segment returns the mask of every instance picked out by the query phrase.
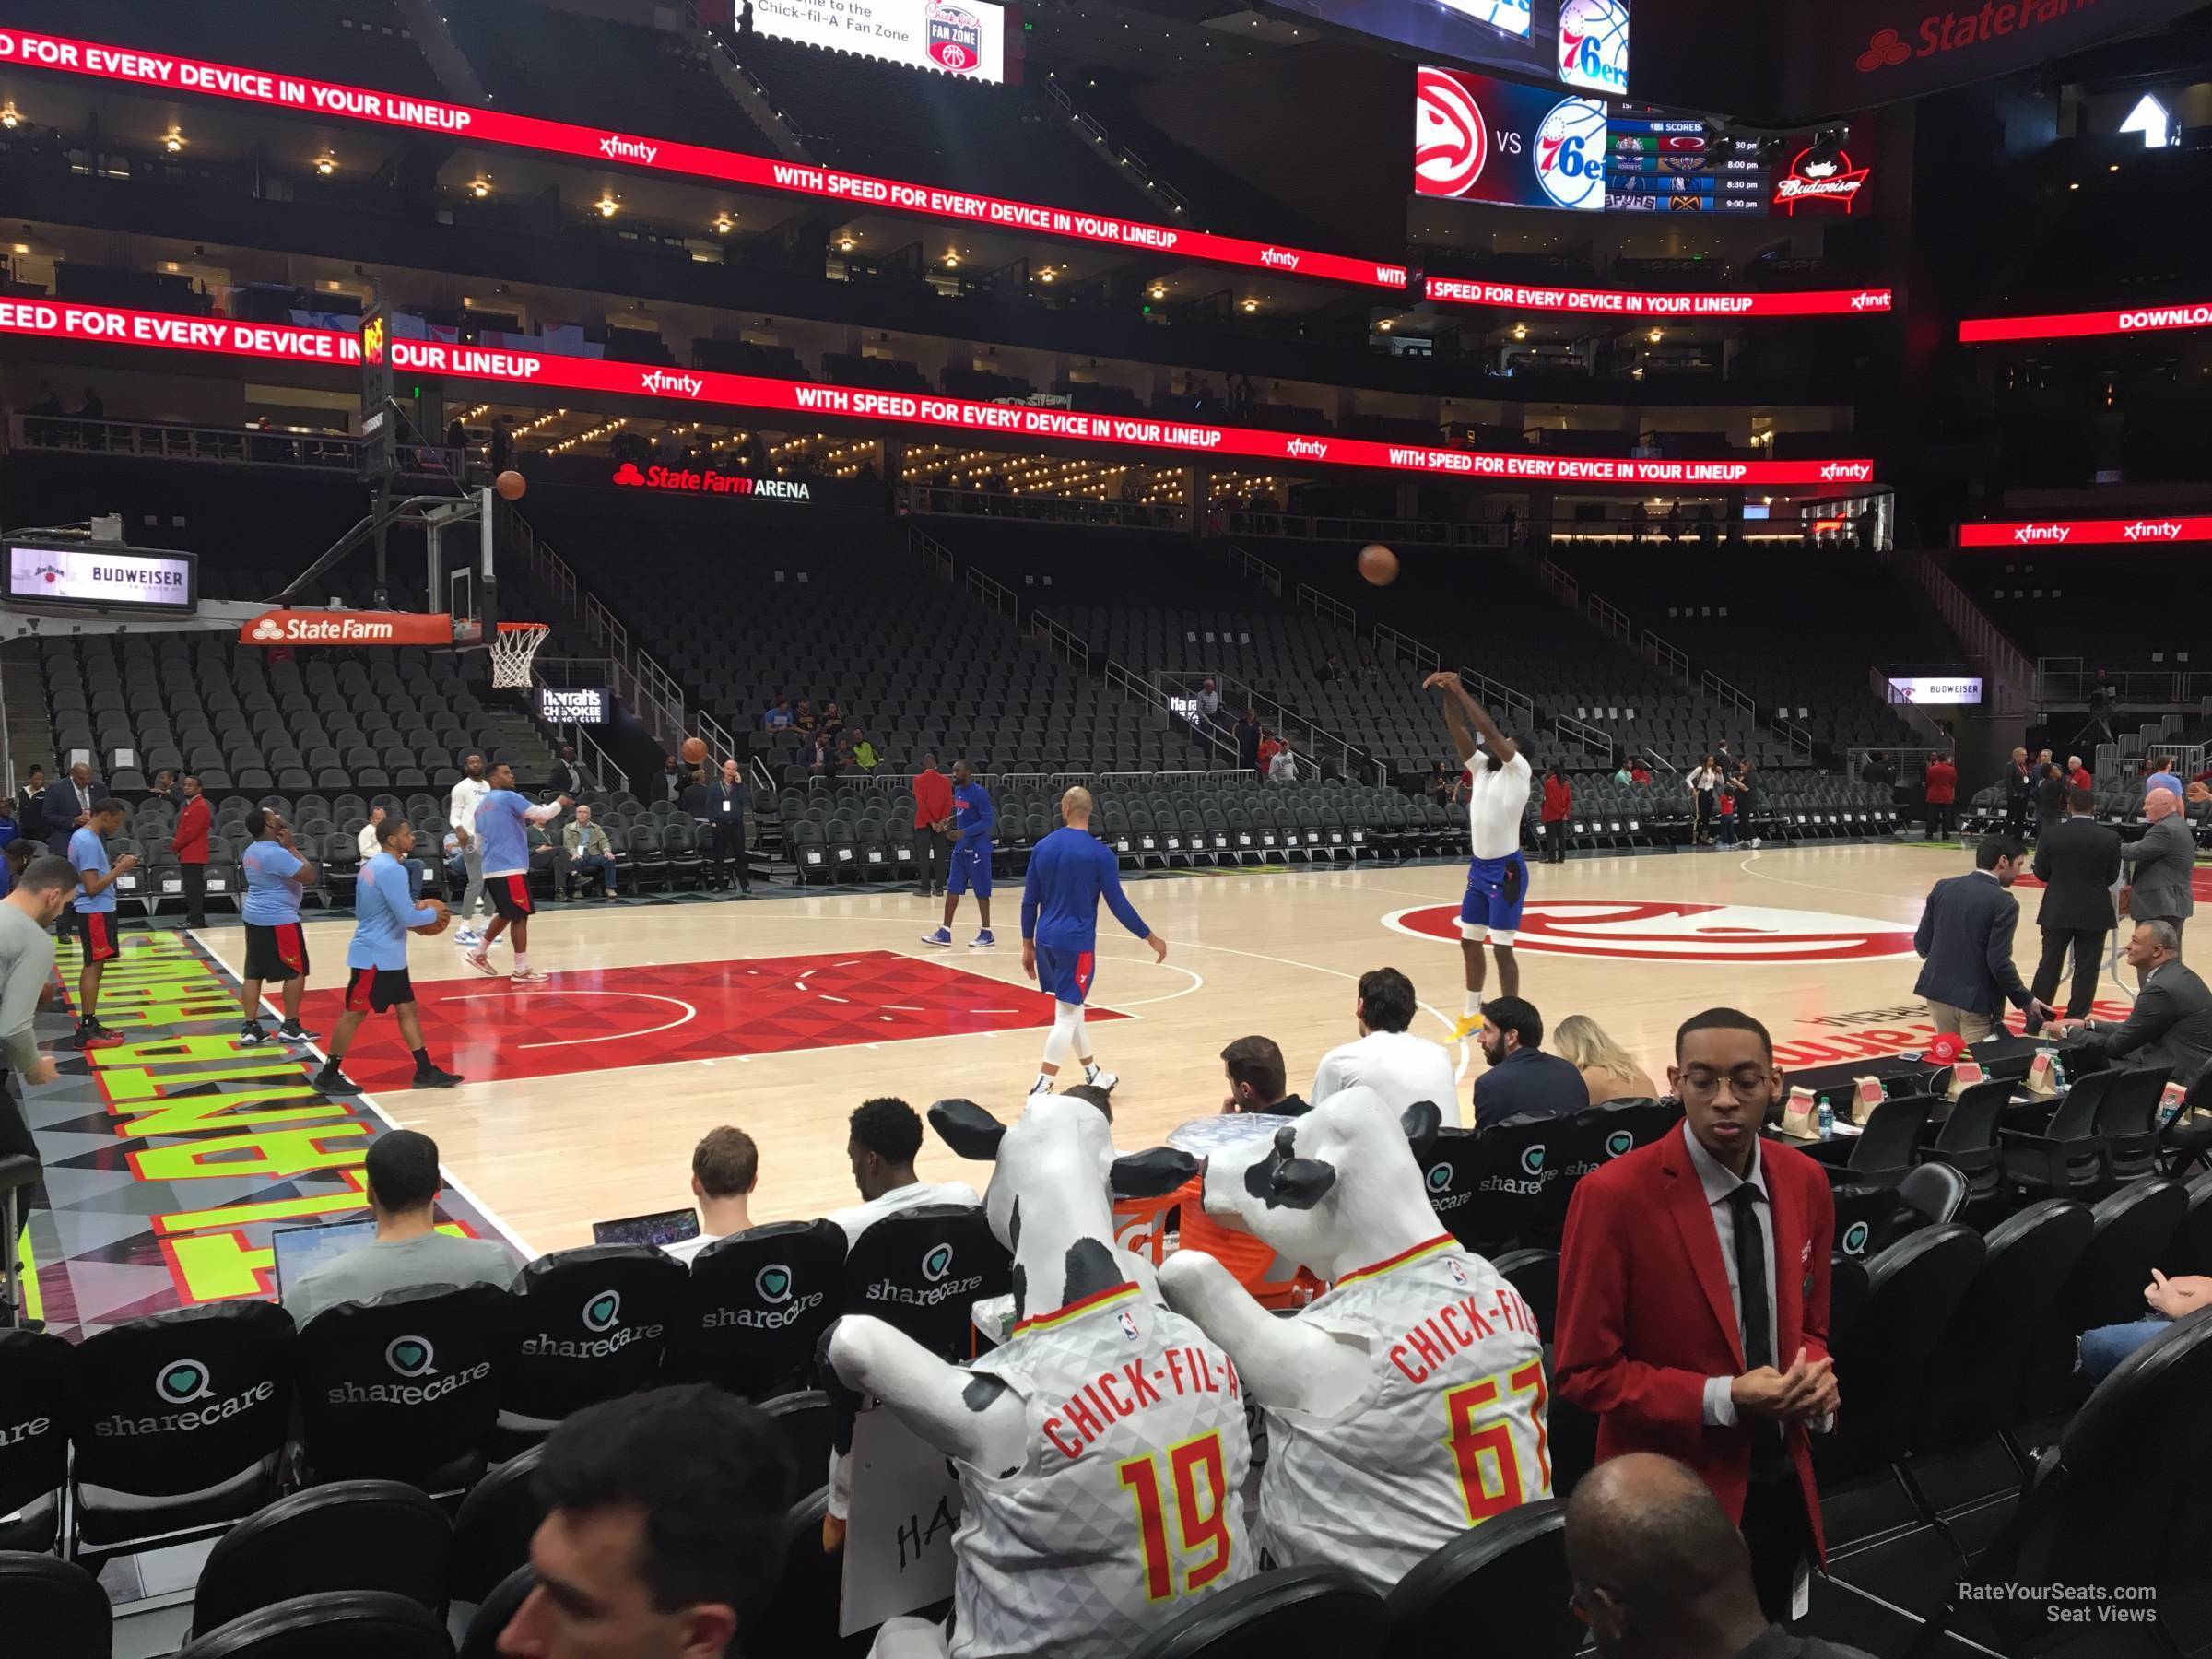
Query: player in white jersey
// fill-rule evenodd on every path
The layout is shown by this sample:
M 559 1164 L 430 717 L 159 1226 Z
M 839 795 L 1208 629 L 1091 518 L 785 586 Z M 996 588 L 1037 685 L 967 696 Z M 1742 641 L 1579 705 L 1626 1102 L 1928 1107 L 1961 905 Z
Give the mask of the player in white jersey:
M 1512 739 L 1506 737 L 1486 709 L 1466 691 L 1457 673 L 1441 671 L 1428 676 L 1423 687 L 1443 691 L 1443 716 L 1468 773 L 1471 860 L 1459 918 L 1465 991 L 1463 1017 L 1453 1035 L 1462 1039 L 1479 1025 L 1486 975 L 1484 944 L 1487 938 L 1497 954 L 1500 995 L 1519 995 L 1519 970 L 1514 949 L 1527 892 L 1528 871 L 1521 847 L 1523 820 L 1531 786 L 1531 765 Z
M 1364 1350 L 1372 1371 L 1366 1388 L 1348 1404 L 1319 1413 L 1268 1404 L 1268 1459 L 1260 1482 L 1260 1527 L 1268 1566 L 1341 1564 L 1386 1594 L 1412 1566 L 1458 1533 L 1521 1504 L 1551 1496 L 1546 1385 L 1536 1319 L 1524 1301 L 1486 1260 L 1466 1253 L 1448 1232 L 1394 1259 L 1345 1274 L 1297 1320 Z

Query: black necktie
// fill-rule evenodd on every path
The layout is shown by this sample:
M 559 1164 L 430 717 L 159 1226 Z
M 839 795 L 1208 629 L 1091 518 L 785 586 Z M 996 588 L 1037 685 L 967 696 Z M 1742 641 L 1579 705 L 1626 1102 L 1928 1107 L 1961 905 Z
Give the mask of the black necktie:
M 1746 1371 L 1776 1365 L 1770 1326 L 1771 1292 L 1766 1250 L 1757 1207 L 1761 1201 L 1759 1191 L 1747 1182 L 1732 1191 L 1728 1199 L 1734 1213 L 1734 1240 Z M 1777 1477 L 1787 1462 L 1782 1428 L 1777 1420 L 1760 1417 L 1754 1424 L 1752 1478 L 1759 1483 Z

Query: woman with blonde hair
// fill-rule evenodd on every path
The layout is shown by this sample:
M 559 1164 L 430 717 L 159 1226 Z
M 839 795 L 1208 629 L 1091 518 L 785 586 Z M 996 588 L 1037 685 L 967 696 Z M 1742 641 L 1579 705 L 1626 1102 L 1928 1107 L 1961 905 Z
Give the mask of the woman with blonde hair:
M 1648 1074 L 1590 1017 L 1578 1014 L 1563 1018 L 1553 1034 L 1554 1051 L 1577 1067 L 1585 1084 L 1591 1105 L 1624 1099 L 1659 1098 L 1660 1092 Z

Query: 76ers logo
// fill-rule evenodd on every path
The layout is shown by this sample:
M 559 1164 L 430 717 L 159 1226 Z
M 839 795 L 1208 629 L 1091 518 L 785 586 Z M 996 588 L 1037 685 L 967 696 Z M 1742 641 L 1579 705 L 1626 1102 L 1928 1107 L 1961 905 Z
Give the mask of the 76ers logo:
M 1538 184 L 1551 202 L 1563 208 L 1602 210 L 1607 128 L 1605 106 L 1590 99 L 1563 99 L 1547 115 L 1535 132 L 1534 163 Z
M 1797 963 L 1874 959 L 1913 954 L 1913 931 L 1902 924 L 1857 916 L 1730 904 L 1620 900 L 1531 901 L 1522 922 L 1518 947 L 1525 951 L 1630 960 Z M 1384 917 L 1385 924 L 1402 933 L 1454 941 L 1459 937 L 1456 905 L 1440 905 L 1399 911 Z
M 1563 0 L 1559 14 L 1559 75 L 1562 82 L 1599 92 L 1624 93 L 1628 90 L 1629 12 L 1622 0 Z
M 975 14 L 956 6 L 932 2 L 926 15 L 926 55 L 939 67 L 957 74 L 974 74 L 981 63 L 981 25 Z

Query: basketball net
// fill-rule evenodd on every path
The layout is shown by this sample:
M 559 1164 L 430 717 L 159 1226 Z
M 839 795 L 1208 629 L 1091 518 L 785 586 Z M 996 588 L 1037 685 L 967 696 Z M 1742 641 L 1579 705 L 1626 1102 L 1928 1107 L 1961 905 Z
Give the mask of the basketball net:
M 494 688 L 528 688 L 532 683 L 532 667 L 535 654 L 550 634 L 550 626 L 541 622 L 498 622 L 494 636 L 488 642 L 491 668 L 491 683 Z

